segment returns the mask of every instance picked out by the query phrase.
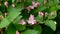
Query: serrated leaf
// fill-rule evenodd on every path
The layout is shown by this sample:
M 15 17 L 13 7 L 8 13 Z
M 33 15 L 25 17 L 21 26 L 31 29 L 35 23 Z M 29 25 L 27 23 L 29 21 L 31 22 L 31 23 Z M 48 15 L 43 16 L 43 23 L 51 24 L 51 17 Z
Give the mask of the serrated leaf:
M 34 30 L 29 30 L 31 29 L 27 30 L 21 33 L 22 34 L 38 34 L 38 31 Z
M 50 20 L 46 20 L 46 21 L 45 25 L 49 26 L 54 32 L 56 29 L 56 23 L 55 25 L 54 21 Z

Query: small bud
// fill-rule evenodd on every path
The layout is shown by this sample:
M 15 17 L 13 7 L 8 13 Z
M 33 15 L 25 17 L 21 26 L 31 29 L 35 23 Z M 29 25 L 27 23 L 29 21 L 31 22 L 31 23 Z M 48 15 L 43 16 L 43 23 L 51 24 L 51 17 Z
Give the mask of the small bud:
M 46 11 L 45 16 L 48 16 L 48 13 Z
M 7 12 L 4 13 L 5 17 L 9 14 Z
M 20 34 L 17 30 L 16 33 L 16 34 Z
M 8 1 L 4 2 L 4 4 L 7 8 L 8 6 L 8 2 L 6 2 Z
M 38 16 L 41 17 L 45 14 L 42 12 L 38 12 Z
M 15 4 L 12 4 L 12 7 L 15 7 Z

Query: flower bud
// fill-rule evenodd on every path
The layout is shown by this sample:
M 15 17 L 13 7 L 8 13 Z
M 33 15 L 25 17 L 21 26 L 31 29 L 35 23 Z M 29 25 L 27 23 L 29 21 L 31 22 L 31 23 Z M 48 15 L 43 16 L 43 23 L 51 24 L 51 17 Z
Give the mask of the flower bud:
M 15 7 L 15 4 L 12 4 L 12 7 Z
M 8 2 L 6 2 L 8 1 L 4 2 L 4 4 L 7 8 L 8 6 Z
M 5 17 L 9 14 L 7 12 L 4 13 Z
M 38 16 L 41 17 L 45 14 L 42 12 L 38 12 Z
M 20 34 L 17 30 L 16 33 L 16 34 Z

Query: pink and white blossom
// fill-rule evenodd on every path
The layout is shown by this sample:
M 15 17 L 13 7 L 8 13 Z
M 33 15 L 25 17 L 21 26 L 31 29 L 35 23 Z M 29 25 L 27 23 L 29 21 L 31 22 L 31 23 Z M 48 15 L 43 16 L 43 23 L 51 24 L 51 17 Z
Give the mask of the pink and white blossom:
M 42 12 L 38 12 L 38 16 L 41 17 L 45 14 Z
M 15 7 L 15 4 L 12 4 L 12 7 Z
M 8 1 L 4 2 L 4 4 L 7 8 L 8 6 L 8 2 L 6 2 Z
M 36 23 L 36 20 L 34 20 L 34 15 L 31 14 L 28 21 L 28 24 L 32 25 Z
M 19 24 L 25 25 L 26 23 L 24 20 L 23 18 L 22 21 L 21 19 Z
M 20 34 L 17 30 L 16 33 L 16 34 Z

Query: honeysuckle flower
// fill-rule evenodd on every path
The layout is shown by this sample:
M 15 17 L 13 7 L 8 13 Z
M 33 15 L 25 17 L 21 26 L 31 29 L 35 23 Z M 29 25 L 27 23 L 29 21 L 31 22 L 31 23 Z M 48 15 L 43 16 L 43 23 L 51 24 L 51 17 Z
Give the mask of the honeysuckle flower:
M 27 9 L 29 11 L 32 9 L 34 9 L 34 6 L 28 6 Z
M 20 34 L 17 30 L 16 33 L 16 34 Z
M 36 24 L 36 20 L 34 20 L 34 15 L 31 14 L 29 18 L 28 23 L 29 24 L 31 25 Z
M 38 12 L 38 16 L 41 17 L 45 14 L 42 12 Z
M 8 1 L 4 2 L 4 4 L 7 8 L 8 6 L 8 2 L 6 2 Z
M 32 1 L 32 2 L 33 7 L 36 3 L 37 2 Z
M 38 2 L 34 3 L 33 4 L 34 7 L 37 7 L 41 4 Z
M 19 24 L 25 25 L 26 23 L 24 20 L 23 18 L 22 21 L 21 19 Z
M 15 7 L 15 4 L 13 2 L 12 7 Z

